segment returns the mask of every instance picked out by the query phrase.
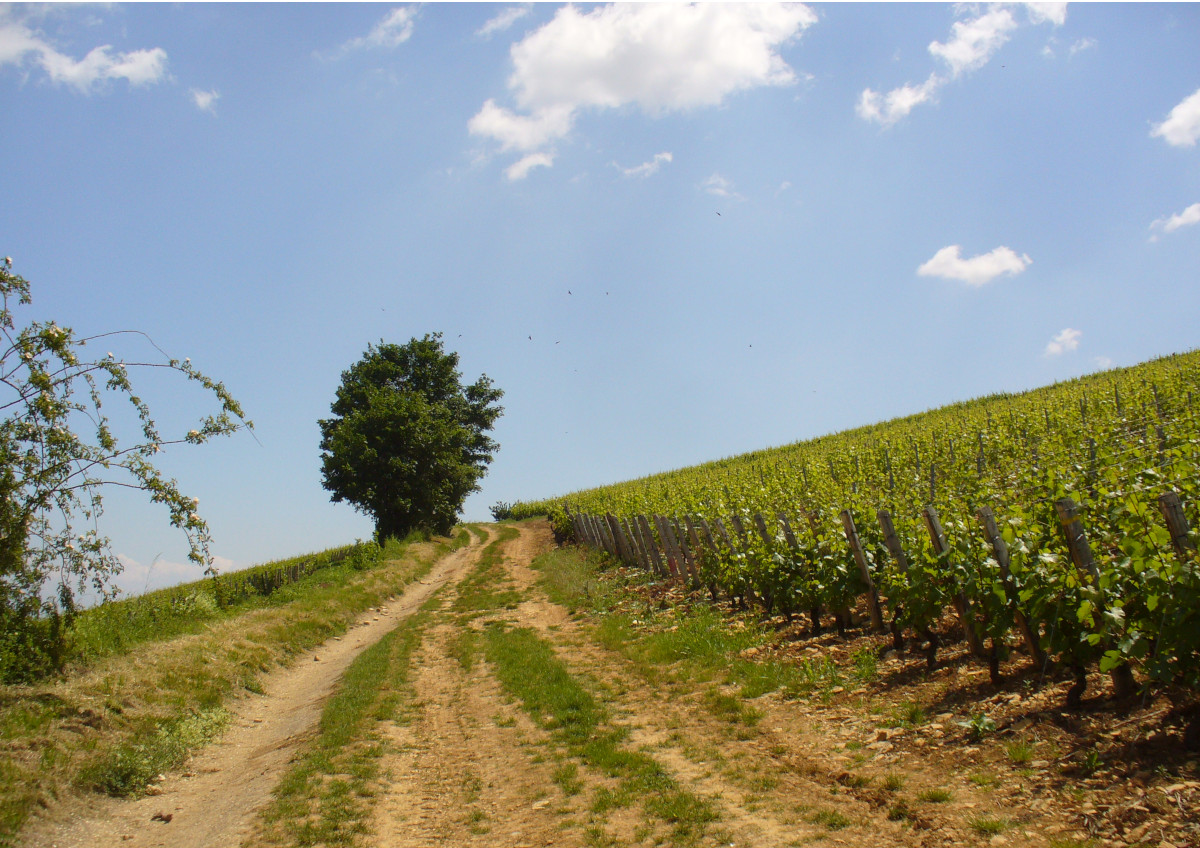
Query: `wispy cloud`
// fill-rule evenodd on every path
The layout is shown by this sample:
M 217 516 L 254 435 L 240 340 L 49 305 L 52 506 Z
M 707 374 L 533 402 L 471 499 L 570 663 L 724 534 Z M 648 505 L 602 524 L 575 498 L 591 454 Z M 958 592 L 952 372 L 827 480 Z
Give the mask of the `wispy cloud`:
M 1114 360 L 1106 356 L 1096 356 L 1093 361 L 1096 366 L 1101 369 L 1110 369 L 1115 365 Z
M 798 79 L 777 50 L 817 21 L 815 13 L 802 4 L 770 3 L 764 4 L 612 4 L 585 11 L 570 5 L 560 8 L 552 20 L 511 46 L 513 70 L 508 83 L 516 108 L 510 109 L 489 98 L 467 125 L 472 134 L 498 142 L 504 150 L 543 152 L 568 135 L 582 110 L 610 110 L 632 105 L 651 116 L 718 105 L 737 92 L 758 87 L 792 85 Z
M 26 25 L 24 19 L 14 17 L 11 8 L 0 10 L 0 67 L 6 65 L 39 67 L 51 82 L 69 86 L 86 95 L 100 89 L 107 81 L 123 79 L 132 86 L 145 86 L 168 79 L 166 50 L 158 47 L 115 53 L 111 45 L 102 45 L 94 48 L 79 60 L 57 50 L 39 31 Z
M 540 167 L 552 168 L 554 157 L 553 153 L 540 152 L 527 155 L 508 167 L 505 172 L 506 177 L 511 181 L 523 180 L 533 168 Z
M 929 260 L 920 266 L 916 272 L 921 276 L 930 276 L 961 281 L 972 287 L 980 287 L 1003 275 L 1015 275 L 1025 270 L 1032 262 L 1028 255 L 1020 255 L 1006 246 L 1000 246 L 989 252 L 967 259 L 961 258 L 959 245 L 951 245 L 940 250 Z
M 1076 329 L 1064 328 L 1048 342 L 1044 350 L 1044 355 L 1048 357 L 1055 356 L 1078 349 L 1082 332 Z
M 1165 120 L 1153 126 L 1150 136 L 1163 138 L 1169 145 L 1180 147 L 1190 147 L 1195 145 L 1200 136 L 1200 89 L 1199 89 L 1174 107 Z
M 928 52 L 945 66 L 946 73 L 933 72 L 921 85 L 908 84 L 892 89 L 885 94 L 868 88 L 862 92 L 856 105 L 856 113 L 865 120 L 889 126 L 904 118 L 917 106 L 935 99 L 937 92 L 951 81 L 984 67 L 1004 45 L 1020 25 L 1009 4 L 995 3 L 980 11 L 974 6 L 963 6 L 975 11 L 972 17 L 952 24 L 950 38 L 945 42 L 933 41 L 928 46 Z M 1026 16 L 1030 24 L 1049 22 L 1057 26 L 1065 22 L 1066 3 L 1025 3 Z
M 660 168 L 663 163 L 671 163 L 674 155 L 670 152 L 660 152 L 653 157 L 653 159 L 635 167 L 631 168 L 625 168 L 613 161 L 613 165 L 619 169 L 625 177 L 639 177 L 646 178 L 656 173 Z
M 216 102 L 220 98 L 220 94 L 215 90 L 204 91 L 193 87 L 189 92 L 195 106 L 201 111 L 216 115 Z
M 375 26 L 367 35 L 350 39 L 341 45 L 325 58 L 336 59 L 356 51 L 378 49 L 394 49 L 410 39 L 413 33 L 418 10 L 418 6 L 404 6 L 391 9 Z
M 737 200 L 743 199 L 741 195 L 734 190 L 734 184 L 719 173 L 714 172 L 713 174 L 701 183 L 700 188 L 707 193 L 715 196 Z
M 1151 237 L 1151 241 L 1157 241 L 1157 232 L 1166 233 L 1171 233 L 1183 227 L 1200 223 L 1200 201 L 1189 206 L 1179 213 L 1155 220 L 1150 226 L 1151 230 L 1156 232 Z
M 1070 45 L 1069 50 L 1069 55 L 1073 56 L 1086 50 L 1092 49 L 1098 46 L 1098 42 L 1094 39 L 1089 37 L 1085 37 L 1077 40 Z
M 481 38 L 490 38 L 493 34 L 507 30 L 517 21 L 529 14 L 532 9 L 532 4 L 526 4 L 511 6 L 506 8 L 488 20 L 480 29 L 476 31 L 476 35 Z

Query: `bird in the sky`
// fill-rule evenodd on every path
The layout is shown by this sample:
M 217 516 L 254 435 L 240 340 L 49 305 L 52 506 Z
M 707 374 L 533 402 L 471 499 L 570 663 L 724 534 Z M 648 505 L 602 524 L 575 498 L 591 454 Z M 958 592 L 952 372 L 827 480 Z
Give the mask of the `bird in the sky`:
M 714 213 L 718 216 L 721 216 L 721 213 L 719 212 Z

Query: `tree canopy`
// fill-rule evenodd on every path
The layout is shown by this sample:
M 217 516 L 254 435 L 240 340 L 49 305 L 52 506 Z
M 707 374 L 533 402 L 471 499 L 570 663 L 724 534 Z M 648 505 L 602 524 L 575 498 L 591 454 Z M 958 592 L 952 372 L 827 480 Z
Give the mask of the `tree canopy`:
M 347 502 L 374 519 L 377 539 L 402 538 L 416 528 L 444 535 L 452 528 L 467 496 L 476 490 L 499 444 L 487 435 L 504 410 L 497 403 L 503 394 L 485 374 L 471 385 L 462 385 L 458 353 L 444 351 L 440 332 L 401 345 L 384 343 L 369 345 L 363 357 L 343 373 L 331 410 L 334 417 L 320 421 L 323 483 L 334 502 Z

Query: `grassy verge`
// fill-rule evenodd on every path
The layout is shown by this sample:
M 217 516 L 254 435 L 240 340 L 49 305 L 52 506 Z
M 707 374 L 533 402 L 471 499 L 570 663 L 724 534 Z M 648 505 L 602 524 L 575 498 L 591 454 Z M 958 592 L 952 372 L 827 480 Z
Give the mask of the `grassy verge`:
M 141 644 L 199 632 L 213 621 L 237 617 L 250 610 L 290 603 L 296 596 L 290 584 L 265 594 L 252 590 L 238 594 L 236 601 L 220 603 L 218 599 L 218 581 L 209 578 L 107 603 L 82 611 L 75 619 L 68 634 L 68 663 L 78 668 L 106 657 L 123 654 Z M 300 582 L 339 576 L 330 569 L 365 570 L 384 560 L 400 558 L 410 545 L 427 540 L 415 533 L 405 540 L 389 539 L 382 550 L 373 545 L 352 545 L 262 564 L 217 578 L 221 581 L 244 583 L 255 575 L 290 571 L 294 568 L 304 568 L 307 572 Z
M 740 698 L 753 698 L 779 689 L 791 696 L 824 695 L 842 682 L 837 666 L 825 658 L 789 663 L 748 659 L 742 655 L 751 649 L 760 648 L 770 639 L 768 632 L 751 622 L 733 622 L 703 601 L 677 606 L 667 602 L 649 603 L 633 583 L 625 583 L 612 572 L 605 570 L 605 558 L 580 548 L 569 547 L 553 550 L 537 558 L 532 565 L 542 573 L 541 582 L 550 599 L 574 612 L 591 617 L 597 642 L 625 656 L 645 679 L 656 681 L 665 676 L 679 682 L 691 683 L 714 681 L 738 686 Z
M 394 546 L 381 565 L 364 571 L 338 564 L 273 592 L 270 605 L 202 623 L 196 632 L 165 641 L 145 643 L 98 661 L 70 676 L 36 686 L 0 686 L 0 846 L 10 846 L 31 811 L 73 787 L 122 794 L 139 793 L 156 774 L 175 765 L 220 729 L 225 701 L 240 691 L 260 692 L 259 675 L 346 629 L 365 609 L 379 605 L 428 572 L 436 558 L 471 541 L 468 531 L 462 529 L 453 540 Z

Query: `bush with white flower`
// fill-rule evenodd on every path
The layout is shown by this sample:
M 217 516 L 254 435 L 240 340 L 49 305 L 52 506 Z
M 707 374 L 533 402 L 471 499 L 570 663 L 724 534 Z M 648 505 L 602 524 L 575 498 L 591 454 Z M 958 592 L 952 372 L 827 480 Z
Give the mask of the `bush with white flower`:
M 253 426 L 224 386 L 201 373 L 187 360 L 120 361 L 112 354 L 92 360 L 82 351 L 90 340 L 52 322 L 18 322 L 14 309 L 31 303 L 29 282 L 12 272 L 12 258 L 0 258 L 0 645 L 0 683 L 32 680 L 60 668 L 65 653 L 65 629 L 75 611 L 75 596 L 89 589 L 106 598 L 121 565 L 96 527 L 102 512 L 102 488 L 112 482 L 144 490 L 152 502 L 164 505 L 170 524 L 181 529 L 189 543 L 191 560 L 213 575 L 208 527 L 197 512 L 198 500 L 184 495 L 174 480 L 164 477 L 151 460 L 166 446 L 183 443 L 197 444 Z M 180 438 L 162 436 L 145 402 L 134 392 L 130 371 L 167 369 L 211 392 L 219 408 Z M 121 444 L 102 405 L 115 395 L 129 404 L 138 423 L 133 444 Z

